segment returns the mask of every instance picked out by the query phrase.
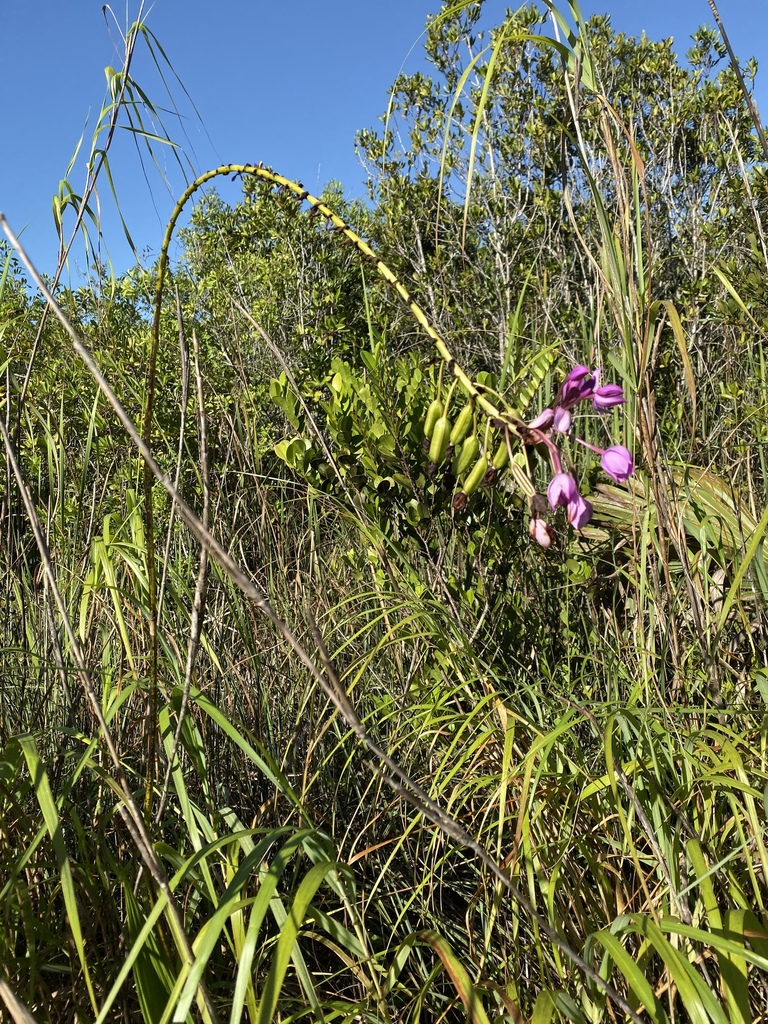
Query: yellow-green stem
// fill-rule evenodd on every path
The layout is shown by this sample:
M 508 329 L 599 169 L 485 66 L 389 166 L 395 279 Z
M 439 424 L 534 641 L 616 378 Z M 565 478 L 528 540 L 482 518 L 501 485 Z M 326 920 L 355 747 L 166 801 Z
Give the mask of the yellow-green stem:
M 396 292 L 433 342 L 436 350 L 451 374 L 464 390 L 489 417 L 499 420 L 520 435 L 525 425 L 516 416 L 492 403 L 475 385 L 454 358 L 449 348 L 425 313 L 395 274 L 351 227 L 320 199 L 309 193 L 301 184 L 290 180 L 260 165 L 250 164 L 226 164 L 205 172 L 190 184 L 177 202 L 167 226 L 160 253 L 155 293 L 153 319 L 143 423 L 142 440 L 151 448 L 152 424 L 162 298 L 168 264 L 168 252 L 177 221 L 189 199 L 205 184 L 218 176 L 249 175 L 286 189 L 327 219 L 337 231 L 349 240 L 366 260 L 374 264 L 377 272 Z M 147 736 L 148 763 L 145 796 L 145 813 L 150 815 L 155 772 L 155 750 L 158 710 L 157 651 L 157 612 L 154 527 L 152 503 L 153 473 L 145 462 L 143 471 L 149 595 L 148 601 L 150 650 L 149 671 L 149 706 Z

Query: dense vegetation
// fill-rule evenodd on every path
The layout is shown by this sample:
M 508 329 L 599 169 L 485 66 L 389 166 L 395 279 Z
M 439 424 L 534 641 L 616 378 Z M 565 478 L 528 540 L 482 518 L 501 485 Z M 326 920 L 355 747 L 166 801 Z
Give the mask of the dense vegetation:
M 159 261 L 114 279 L 99 266 L 87 285 L 40 290 L 10 244 L 3 251 L 0 310 L 5 472 L 0 489 L 0 1020 L 28 1021 L 513 1021 L 758 1021 L 768 1005 L 768 575 L 766 495 L 768 280 L 766 161 L 739 77 L 715 32 L 700 29 L 684 62 L 666 42 L 617 36 L 606 17 L 568 26 L 526 7 L 483 35 L 480 4 L 450 4 L 430 23 L 425 50 L 433 72 L 398 78 L 380 127 L 358 134 L 371 202 L 349 203 L 336 183 L 316 200 L 262 166 L 227 165 L 244 183 L 237 205 L 192 185 L 175 214 L 192 208 L 178 262 Z M 552 438 L 593 514 L 579 531 L 547 503 Z M 573 407 L 574 429 L 558 434 L 525 426 L 562 398 L 565 378 L 627 400 Z M 93 150 L 83 195 L 59 189 L 58 227 L 91 225 L 93 183 L 109 168 L 108 147 Z M 104 126 L 123 116 L 138 138 L 149 99 L 129 75 L 113 78 Z M 634 454 L 635 473 L 609 482 L 595 454 L 611 444 Z M 434 439 L 438 411 L 455 426 L 464 408 L 465 435 L 448 448 Z M 132 27 L 127 48 L 154 44 L 141 25 Z

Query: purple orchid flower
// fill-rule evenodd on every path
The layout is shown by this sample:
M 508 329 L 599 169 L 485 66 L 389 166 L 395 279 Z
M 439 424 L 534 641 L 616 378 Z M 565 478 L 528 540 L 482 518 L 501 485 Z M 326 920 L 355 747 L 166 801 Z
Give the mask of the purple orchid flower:
M 601 458 L 601 466 L 604 472 L 617 483 L 623 483 L 634 474 L 634 467 L 631 453 L 623 446 L 617 445 L 611 447 L 603 452 Z
M 581 401 L 592 396 L 596 383 L 596 377 L 588 367 L 579 364 L 569 372 L 564 381 L 556 398 L 555 405 L 567 410 L 571 408 Z
M 592 514 L 592 506 L 582 498 L 578 491 L 576 482 L 571 475 L 563 472 L 558 472 L 551 480 L 547 490 L 547 497 L 553 512 L 559 506 L 565 506 L 568 521 L 575 529 L 580 530 L 589 522 Z
M 624 392 L 621 386 L 613 384 L 608 384 L 596 388 L 592 394 L 593 407 L 599 412 L 603 412 L 625 402 Z
M 569 372 L 558 391 L 553 408 L 547 408 L 528 424 L 529 428 L 544 431 L 551 429 L 561 433 L 568 433 L 572 422 L 571 409 L 581 401 L 591 398 L 595 409 L 603 412 L 625 401 L 623 389 L 617 385 L 605 385 L 598 387 L 600 368 L 593 371 L 583 365 L 578 365 Z
M 547 489 L 547 500 L 553 511 L 563 505 L 569 523 L 577 530 L 581 530 L 590 521 L 593 511 L 591 504 L 580 495 L 575 478 L 563 470 L 559 451 L 552 437 L 552 433 L 570 433 L 572 422 L 572 409 L 581 401 L 591 399 L 595 410 L 601 413 L 626 402 L 622 386 L 611 384 L 599 385 L 600 369 L 590 370 L 588 366 L 578 365 L 569 372 L 559 389 L 552 407 L 545 409 L 527 425 L 529 433 L 525 443 L 547 446 L 553 476 Z M 575 440 L 600 456 L 603 470 L 615 483 L 625 483 L 634 473 L 633 459 L 628 449 L 621 445 L 615 445 L 605 450 L 575 436 Z M 549 548 L 555 539 L 554 531 L 543 518 L 544 498 L 537 496 L 543 507 L 532 507 L 532 517 L 529 523 L 529 535 L 542 547 Z

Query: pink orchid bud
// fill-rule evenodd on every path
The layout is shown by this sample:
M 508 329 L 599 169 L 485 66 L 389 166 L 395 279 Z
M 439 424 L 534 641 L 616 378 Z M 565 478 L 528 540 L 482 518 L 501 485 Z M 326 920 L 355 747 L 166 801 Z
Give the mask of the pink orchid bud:
M 594 390 L 592 397 L 593 407 L 600 412 L 606 411 L 626 401 L 622 387 L 618 385 L 609 384 L 598 387 Z
M 634 474 L 634 467 L 631 453 L 624 446 L 616 445 L 604 451 L 601 458 L 601 464 L 603 471 L 617 483 L 623 483 Z
M 529 534 L 539 545 L 546 549 L 550 547 L 556 536 L 554 529 L 541 518 L 535 517 L 530 520 L 529 525 Z
M 589 522 L 592 514 L 592 506 L 580 496 L 574 477 L 562 472 L 556 474 L 550 482 L 547 492 L 547 497 L 551 507 L 554 511 L 558 506 L 565 506 L 567 519 L 578 531 Z

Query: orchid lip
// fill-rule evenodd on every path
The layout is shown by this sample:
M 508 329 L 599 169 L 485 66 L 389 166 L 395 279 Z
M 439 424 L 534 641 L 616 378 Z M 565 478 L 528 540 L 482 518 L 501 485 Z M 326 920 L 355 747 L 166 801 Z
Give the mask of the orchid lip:
M 562 433 L 567 433 L 570 429 L 572 417 L 568 409 L 561 406 L 557 406 L 554 411 L 552 425 L 555 430 Z

